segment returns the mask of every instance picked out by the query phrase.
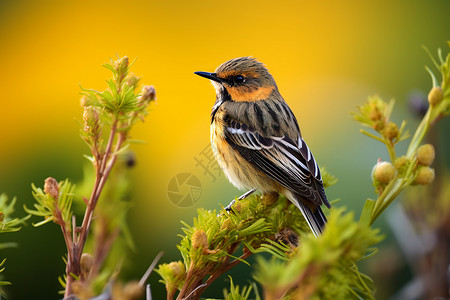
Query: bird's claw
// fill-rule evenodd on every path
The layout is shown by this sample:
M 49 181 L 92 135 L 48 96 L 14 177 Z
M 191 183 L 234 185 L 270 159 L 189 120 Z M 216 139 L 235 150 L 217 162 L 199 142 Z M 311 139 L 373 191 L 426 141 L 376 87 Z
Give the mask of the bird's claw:
M 255 189 L 251 189 L 253 190 L 248 191 L 239 197 L 238 196 L 237 200 L 242 200 L 244 199 L 255 192 L 257 190 Z M 234 199 L 229 203 L 230 204 L 223 209 L 228 213 L 233 212 L 232 207 L 236 202 L 236 199 L 235 199 Z M 221 213 L 217 215 L 219 216 L 224 215 Z

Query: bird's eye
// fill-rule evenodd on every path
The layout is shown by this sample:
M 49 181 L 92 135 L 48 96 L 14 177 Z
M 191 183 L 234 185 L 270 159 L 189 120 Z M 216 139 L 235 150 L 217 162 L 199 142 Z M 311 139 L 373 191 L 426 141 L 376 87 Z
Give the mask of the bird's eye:
M 234 77 L 234 82 L 238 84 L 243 83 L 245 81 L 245 77 L 241 75 L 238 75 Z

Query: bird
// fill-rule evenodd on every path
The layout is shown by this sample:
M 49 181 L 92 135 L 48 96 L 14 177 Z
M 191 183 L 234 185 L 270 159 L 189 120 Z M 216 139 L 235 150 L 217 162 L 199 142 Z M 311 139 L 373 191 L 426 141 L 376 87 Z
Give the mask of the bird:
M 330 208 L 324 189 L 320 169 L 312 153 L 303 139 L 296 117 L 280 93 L 273 77 L 263 63 L 252 57 L 240 57 L 224 62 L 213 72 L 195 72 L 195 74 L 211 80 L 216 92 L 216 100 L 211 111 L 211 144 L 215 158 L 230 182 L 240 190 L 251 189 L 244 197 L 256 190 L 264 195 L 272 193 L 285 195 L 302 213 L 313 233 L 317 238 L 323 231 L 327 220 L 321 207 L 323 204 Z

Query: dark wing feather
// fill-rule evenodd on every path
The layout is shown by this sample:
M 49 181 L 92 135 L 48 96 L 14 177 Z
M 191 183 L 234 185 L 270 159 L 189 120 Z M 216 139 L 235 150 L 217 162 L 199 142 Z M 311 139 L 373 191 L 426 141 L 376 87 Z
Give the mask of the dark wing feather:
M 316 162 L 312 154 L 300 135 L 296 143 L 286 136 L 279 136 L 264 137 L 252 128 L 239 123 L 235 121 L 231 121 L 225 127 L 225 137 L 228 143 L 241 154 L 244 158 L 273 179 L 288 189 L 317 205 L 324 203 L 327 207 L 330 207 L 324 192 L 320 171 Z

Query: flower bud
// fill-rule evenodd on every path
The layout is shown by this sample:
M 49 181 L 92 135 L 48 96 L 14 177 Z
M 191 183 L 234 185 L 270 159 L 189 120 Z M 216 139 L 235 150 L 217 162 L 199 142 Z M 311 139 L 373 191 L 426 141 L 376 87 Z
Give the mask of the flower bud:
M 90 123 L 97 122 L 99 118 L 98 114 L 96 110 L 93 106 L 86 106 L 88 107 L 84 107 L 83 118 L 83 119 L 85 122 L 86 123 Z
M 191 238 L 192 246 L 194 249 L 203 248 L 201 249 L 206 249 L 208 246 L 207 236 L 205 232 L 202 230 L 199 230 L 195 231 Z
M 154 86 L 144 85 L 141 90 L 141 95 L 139 99 L 139 102 L 142 103 L 148 103 L 155 100 L 155 98 L 156 92 Z
M 172 262 L 168 264 L 168 266 L 172 272 L 174 277 L 177 278 L 183 276 L 184 276 L 185 272 L 185 268 L 184 264 L 180 261 L 175 261 L 177 262 Z
M 99 137 L 100 135 L 100 131 L 99 116 L 96 110 L 93 106 L 86 106 L 88 107 L 84 107 L 83 117 L 84 123 L 84 131 L 88 133 L 90 135 L 95 137 Z
M 435 175 L 434 169 L 430 169 L 432 168 L 425 166 L 420 168 L 414 181 L 413 184 L 426 185 L 432 182 L 433 182 Z
M 236 201 L 233 205 L 232 207 L 234 211 L 239 212 L 239 213 L 244 211 L 248 209 L 249 205 L 248 202 L 240 201 Z
M 80 106 L 82 107 L 86 107 L 92 105 L 92 102 L 87 96 L 83 95 L 80 100 Z
M 403 174 L 406 170 L 410 162 L 410 160 L 405 156 L 401 156 L 396 159 L 394 163 L 395 168 L 397 169 L 400 174 Z
M 385 127 L 383 133 L 384 131 L 384 134 L 388 139 L 392 141 L 394 138 L 398 137 L 399 131 L 398 127 L 397 126 L 394 122 L 389 122 Z
M 81 274 L 82 278 L 88 278 L 91 270 L 94 263 L 94 260 L 91 254 L 87 253 L 83 253 L 81 257 L 80 262 Z
M 230 220 L 232 219 L 226 219 L 222 222 L 221 229 L 225 229 L 230 230 L 235 227 L 232 221 Z
M 381 133 L 381 131 L 382 133 L 385 127 L 385 123 L 381 121 L 378 121 L 371 127 L 375 130 Z
M 388 183 L 393 179 L 396 173 L 396 169 L 395 168 L 391 163 L 387 162 L 380 162 L 375 165 L 375 166 L 372 172 L 372 176 L 374 180 L 378 182 L 387 184 Z
M 428 101 L 431 106 L 437 105 L 443 98 L 443 91 L 441 87 L 437 86 L 431 89 L 428 95 Z
M 4 213 L 2 212 L 0 212 L 0 222 L 3 222 L 4 218 Z
M 127 85 L 136 89 L 141 78 L 136 76 L 135 74 L 131 73 L 130 73 L 127 78 L 126 81 Z
M 369 113 L 369 118 L 374 122 L 382 120 L 383 116 L 382 112 L 381 112 L 377 106 L 373 105 L 370 110 Z
M 118 74 L 119 73 L 121 75 L 125 74 L 127 71 L 129 64 L 129 60 L 127 56 L 125 56 L 121 58 L 114 62 L 114 68 Z
M 55 178 L 49 177 L 45 180 L 44 187 L 44 193 L 51 196 L 54 200 L 58 199 L 59 193 L 59 185 Z
M 434 160 L 435 156 L 435 151 L 433 145 L 429 144 L 425 144 L 425 145 L 420 146 L 417 151 L 417 159 L 419 164 L 423 166 L 430 166 Z

